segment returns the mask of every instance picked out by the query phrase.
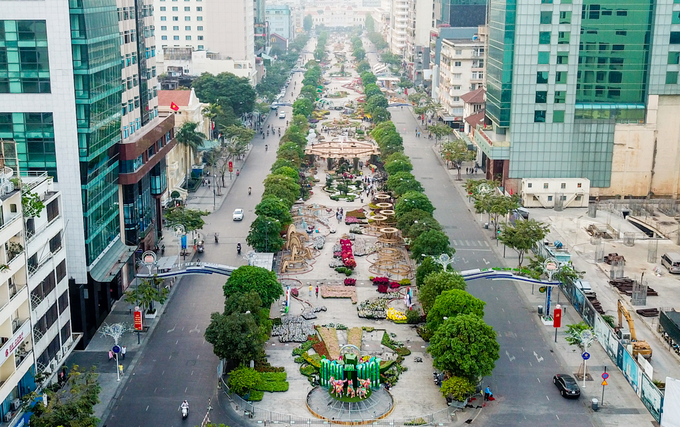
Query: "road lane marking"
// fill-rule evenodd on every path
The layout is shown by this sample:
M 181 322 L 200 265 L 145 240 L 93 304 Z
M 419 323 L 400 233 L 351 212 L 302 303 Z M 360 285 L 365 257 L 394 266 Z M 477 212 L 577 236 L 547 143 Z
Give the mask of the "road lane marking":
M 558 421 L 559 420 L 560 420 L 559 416 L 556 414 L 555 415 Z
M 483 259 L 484 263 L 487 265 L 488 265 L 490 264 L 491 263 L 484 258 Z
M 167 330 L 167 333 L 171 333 L 171 332 L 175 331 L 176 327 L 176 324 L 175 324 L 172 329 Z
M 511 362 L 515 360 L 515 357 L 514 356 L 510 356 L 510 354 L 507 350 L 505 351 L 507 358 L 508 356 L 509 361 Z
M 541 362 L 545 359 L 542 357 L 539 358 L 538 354 L 534 351 L 533 353 L 536 358 L 538 362 Z
M 546 398 L 549 402 L 551 400 L 549 398 L 546 394 Z
M 197 324 L 195 329 L 190 330 L 189 333 L 191 333 L 195 331 L 195 332 L 200 333 L 200 331 L 198 327 L 199 325 Z
M 178 340 L 176 340 L 176 346 L 178 344 Z
M 149 406 L 148 404 L 145 411 L 147 411 L 148 413 Z
M 537 376 L 537 380 L 540 384 L 541 382 L 540 378 L 538 378 Z

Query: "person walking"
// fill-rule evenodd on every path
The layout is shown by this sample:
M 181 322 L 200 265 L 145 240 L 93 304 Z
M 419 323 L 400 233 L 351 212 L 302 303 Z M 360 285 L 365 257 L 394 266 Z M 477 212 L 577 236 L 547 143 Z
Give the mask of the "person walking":
M 312 295 L 313 287 L 310 282 L 309 287 L 309 294 L 310 298 Z
M 109 350 L 108 353 L 109 361 L 113 360 L 114 356 L 114 354 L 112 350 Z
M 318 298 L 319 294 L 319 287 L 317 284 L 316 289 L 316 298 Z
M 127 349 L 126 346 L 122 346 L 121 351 L 122 359 L 124 360 L 126 356 Z

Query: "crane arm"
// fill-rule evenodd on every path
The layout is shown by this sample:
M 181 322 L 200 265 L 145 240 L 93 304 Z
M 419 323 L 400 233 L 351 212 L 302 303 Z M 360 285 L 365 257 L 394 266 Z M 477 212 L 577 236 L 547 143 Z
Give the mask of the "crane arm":
M 631 337 L 631 341 L 637 341 L 634 326 L 633 320 L 628 311 L 624 306 L 621 300 L 619 298 L 618 302 L 618 306 L 619 326 L 621 326 L 622 321 L 621 316 L 625 317 L 629 327 Z

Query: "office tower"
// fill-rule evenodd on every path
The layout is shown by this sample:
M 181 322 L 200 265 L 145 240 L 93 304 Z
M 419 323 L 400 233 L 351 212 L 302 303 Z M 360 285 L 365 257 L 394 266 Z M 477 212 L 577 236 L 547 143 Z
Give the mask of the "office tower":
M 434 16 L 437 26 L 460 27 L 474 27 L 486 25 L 486 15 L 487 3 L 491 0 L 435 0 Z
M 478 128 L 474 138 L 484 152 L 488 178 L 500 178 L 508 189 L 524 188 L 529 198 L 537 184 L 547 190 L 554 184 L 526 181 L 547 178 L 567 179 L 557 185 L 564 189 L 571 179 L 587 178 L 590 182 L 590 196 L 633 196 L 668 195 L 677 197 L 680 181 L 677 176 L 680 134 L 671 125 L 679 111 L 678 59 L 680 55 L 680 5 L 668 0 L 654 2 L 633 0 L 611 1 L 574 0 L 510 1 L 490 0 L 489 43 L 487 64 L 487 126 Z M 540 203 L 564 200 L 567 196 L 555 194 Z

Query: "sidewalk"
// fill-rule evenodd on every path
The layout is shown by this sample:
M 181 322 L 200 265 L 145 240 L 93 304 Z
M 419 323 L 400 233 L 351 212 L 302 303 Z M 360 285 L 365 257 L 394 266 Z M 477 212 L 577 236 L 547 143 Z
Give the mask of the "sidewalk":
M 93 366 L 97 367 L 101 389 L 99 396 L 100 403 L 94 406 L 95 416 L 105 422 L 115 404 L 129 377 L 128 373 L 132 371 L 140 359 L 141 354 L 154 331 L 159 319 L 164 313 L 166 307 L 174 294 L 175 286 L 182 278 L 166 280 L 165 285 L 171 287 L 166 304 L 155 304 L 157 315 L 154 319 L 144 319 L 145 331 L 140 333 L 133 332 L 125 333 L 119 340 L 118 344 L 127 348 L 126 359 L 119 359 L 119 363 L 123 366 L 123 373 L 118 381 L 115 361 L 108 361 L 108 351 L 112 349 L 114 342 L 113 338 L 97 333 L 88 344 L 85 350 L 74 351 L 64 363 L 69 366 L 79 365 L 82 370 L 86 370 Z M 194 193 L 190 193 L 187 200 L 187 207 L 194 209 L 202 209 L 212 212 L 220 208 L 237 178 L 235 171 L 231 180 L 225 177 L 226 186 L 221 188 L 220 194 L 213 199 L 212 187 L 202 186 Z M 123 323 L 133 328 L 134 321 L 132 311 L 133 307 L 121 298 L 113 304 L 111 311 L 104 321 L 105 324 Z M 178 243 L 171 230 L 166 229 L 164 233 L 166 237 L 164 257 L 176 257 L 180 263 Z M 243 159 L 234 161 L 234 170 L 241 169 L 248 158 L 252 148 L 252 143 Z M 191 261 L 195 254 L 190 253 L 185 261 Z
M 592 421 L 602 426 L 641 425 L 654 420 L 616 366 L 610 359 L 599 343 L 594 343 L 589 349 L 591 357 L 588 361 L 588 372 L 593 380 L 587 380 L 585 388 L 579 380 L 582 393 L 581 402 L 589 406 L 593 398 L 599 399 L 600 410 L 593 413 Z M 582 319 L 569 303 L 566 297 L 559 292 L 554 292 L 553 303 L 560 303 L 563 309 L 563 327 L 558 329 L 557 342 L 554 342 L 554 328 L 550 326 L 543 326 L 537 314 L 536 323 L 538 329 L 550 343 L 552 349 L 563 365 L 568 366 L 568 373 L 577 373 L 582 361 L 580 353 L 575 346 L 570 346 L 565 340 L 565 325 L 579 323 Z M 433 145 L 432 148 L 440 162 L 441 166 L 446 169 L 452 182 L 478 223 L 483 227 L 484 219 L 475 214 L 473 203 L 468 198 L 464 188 L 465 181 L 470 178 L 480 179 L 484 177 L 482 172 L 473 175 L 461 174 L 462 180 L 457 182 L 458 170 L 448 169 Z M 515 284 L 526 305 L 536 312 L 537 306 L 544 305 L 545 295 L 538 292 L 538 288 L 522 284 Z M 489 244 L 491 248 L 506 267 L 516 267 L 518 260 L 516 252 L 510 249 L 503 250 L 503 245 Z M 604 394 L 604 401 L 600 401 L 602 395 L 601 376 L 606 366 L 609 376 Z M 493 244 L 493 231 L 489 230 L 487 236 Z M 556 224 L 552 222 L 551 229 L 555 228 Z

